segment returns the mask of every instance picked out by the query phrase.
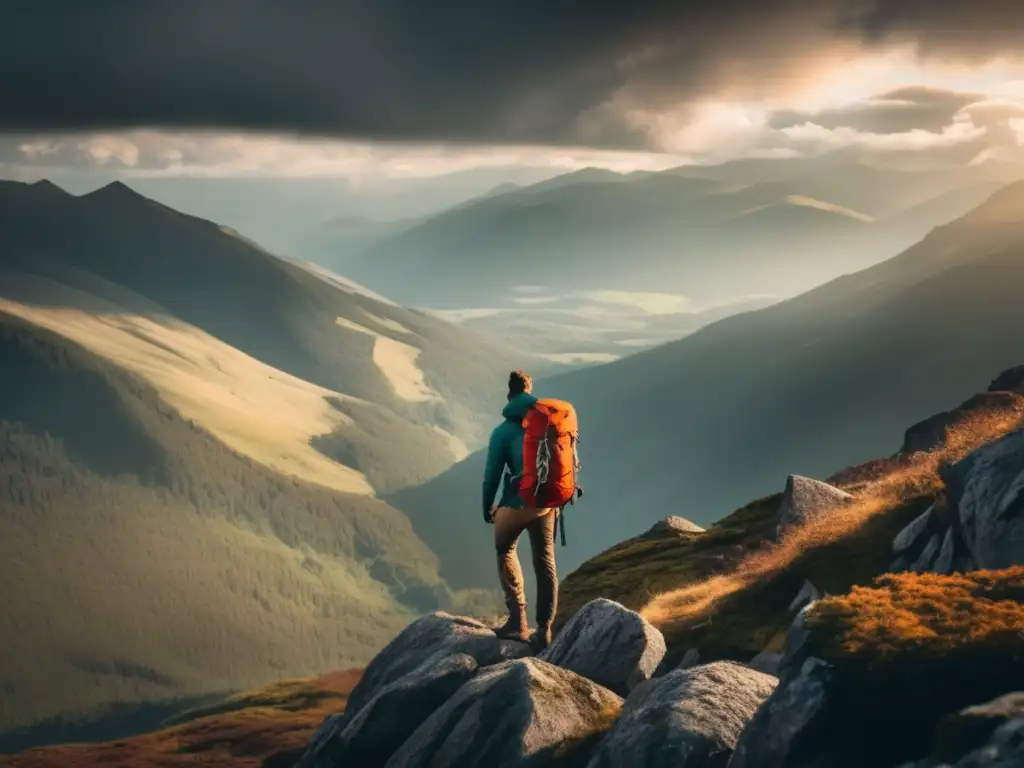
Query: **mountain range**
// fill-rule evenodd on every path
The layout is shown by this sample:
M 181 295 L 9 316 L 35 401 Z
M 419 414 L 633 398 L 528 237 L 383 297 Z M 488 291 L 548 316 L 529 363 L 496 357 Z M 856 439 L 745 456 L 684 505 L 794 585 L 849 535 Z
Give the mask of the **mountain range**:
M 668 514 L 678 514 L 706 526 L 750 498 L 766 494 L 792 471 L 815 477 L 893 449 L 901 440 L 900 428 L 935 412 L 993 371 L 1009 367 L 1024 356 L 1019 309 L 1024 273 L 1024 182 L 1003 188 L 966 215 L 937 229 L 896 257 L 767 308 L 725 317 L 682 339 L 603 365 L 537 382 L 537 394 L 571 400 L 578 409 L 581 427 L 581 481 L 588 494 L 566 514 L 568 546 L 558 551 L 561 567 L 571 570 L 589 556 Z M 387 496 L 390 503 L 407 513 L 420 535 L 441 558 L 443 573 L 456 584 L 485 584 L 495 566 L 474 523 L 484 456 L 478 452 L 427 483 Z
M 685 166 L 661 172 L 616 173 L 599 169 L 586 169 L 533 184 L 486 195 L 409 224 L 398 232 L 380 230 L 355 248 L 340 246 L 333 258 L 322 245 L 316 256 L 349 276 L 403 303 L 436 307 L 507 306 L 511 287 L 519 285 L 543 286 L 552 294 L 601 289 L 674 292 L 703 305 L 761 293 L 790 297 L 833 278 L 875 264 L 913 244 L 933 228 L 967 212 L 1008 181 L 1020 176 L 1020 167 L 988 164 L 940 170 L 880 168 L 839 152 L 819 158 L 740 161 L 717 166 Z

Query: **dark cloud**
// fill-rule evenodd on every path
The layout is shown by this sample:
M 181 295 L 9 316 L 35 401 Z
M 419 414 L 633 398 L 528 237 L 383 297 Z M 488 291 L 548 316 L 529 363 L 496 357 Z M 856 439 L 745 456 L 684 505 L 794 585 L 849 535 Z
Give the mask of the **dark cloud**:
M 895 134 L 921 130 L 938 133 L 951 124 L 958 113 L 966 107 L 983 99 L 981 95 L 921 87 L 909 87 L 878 95 L 862 102 L 839 108 L 832 108 L 814 113 L 794 111 L 781 111 L 774 114 L 770 122 L 771 128 L 780 129 L 808 123 L 813 123 L 832 130 L 845 127 L 864 133 L 881 134 Z
M 147 126 L 240 128 L 378 139 L 558 143 L 579 142 L 624 146 L 644 143 L 644 131 L 600 107 L 628 84 L 633 102 L 651 110 L 738 84 L 756 85 L 806 74 L 807 63 L 839 36 L 880 41 L 919 39 L 928 51 L 987 54 L 1016 49 L 1024 26 L 1024 3 L 994 0 L 972 4 L 879 0 L 752 0 L 611 2 L 607 0 L 504 0 L 493 2 L 398 0 L 155 0 L 131 3 L 113 0 L 10 0 L 0 11 L 0 125 L 8 131 L 83 130 Z M 935 121 L 945 105 L 918 104 L 901 115 L 860 115 L 867 122 L 918 118 Z

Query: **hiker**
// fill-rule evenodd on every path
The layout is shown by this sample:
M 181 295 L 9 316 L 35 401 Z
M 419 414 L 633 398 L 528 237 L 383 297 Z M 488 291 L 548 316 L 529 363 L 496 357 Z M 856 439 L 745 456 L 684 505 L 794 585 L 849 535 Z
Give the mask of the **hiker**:
M 495 630 L 499 637 L 531 642 L 537 652 L 551 643 L 551 630 L 557 607 L 558 584 L 556 570 L 554 541 L 558 509 L 527 506 L 519 494 L 519 481 L 523 473 L 524 420 L 530 410 L 538 401 L 532 394 L 532 379 L 520 369 L 509 374 L 507 401 L 502 412 L 505 421 L 494 429 L 490 438 L 483 487 L 483 512 L 485 521 L 494 524 L 494 538 L 497 554 L 499 578 L 509 615 L 505 624 Z M 519 537 L 525 530 L 529 536 L 537 587 L 536 630 L 531 637 L 529 633 L 523 576 L 516 548 Z M 502 487 L 501 499 L 495 504 L 499 483 Z

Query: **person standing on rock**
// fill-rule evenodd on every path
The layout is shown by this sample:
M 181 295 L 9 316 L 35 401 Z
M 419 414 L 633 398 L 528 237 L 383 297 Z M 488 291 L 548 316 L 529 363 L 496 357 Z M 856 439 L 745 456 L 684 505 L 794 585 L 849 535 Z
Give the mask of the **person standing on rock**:
M 494 524 L 494 538 L 497 555 L 499 579 L 509 614 L 507 621 L 495 631 L 499 637 L 530 642 L 538 652 L 550 644 L 552 626 L 557 608 L 558 587 L 554 543 L 557 509 L 527 506 L 519 495 L 519 481 L 523 473 L 524 418 L 537 400 L 532 394 L 532 379 L 520 369 L 509 374 L 507 401 L 501 413 L 505 420 L 491 433 L 483 485 L 483 513 L 485 522 Z M 517 543 L 524 530 L 529 536 L 538 593 L 536 611 L 537 628 L 532 637 L 529 632 L 523 575 L 517 552 Z M 501 485 L 501 498 L 494 502 Z

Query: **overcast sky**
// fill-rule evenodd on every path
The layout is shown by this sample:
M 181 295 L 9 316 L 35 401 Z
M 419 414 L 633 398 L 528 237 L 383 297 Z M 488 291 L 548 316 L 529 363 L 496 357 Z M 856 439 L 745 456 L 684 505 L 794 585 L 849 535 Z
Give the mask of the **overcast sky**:
M 1016 155 L 1024 135 L 1024 2 L 1014 0 L 749 0 L 618 2 L 599 0 L 514 0 L 463 2 L 408 0 L 139 0 L 34 0 L 1 4 L 0 15 L 0 173 L 11 176 L 32 169 L 101 168 L 126 175 L 423 176 L 483 166 L 655 168 L 741 156 L 811 154 L 850 146 L 874 153 L 916 153 L 940 162 L 969 162 L 985 156 Z

